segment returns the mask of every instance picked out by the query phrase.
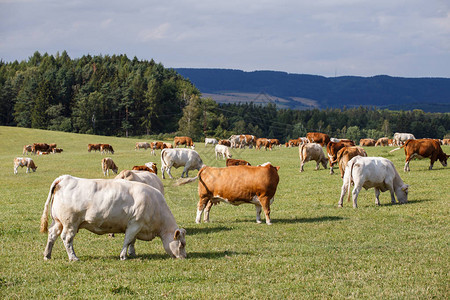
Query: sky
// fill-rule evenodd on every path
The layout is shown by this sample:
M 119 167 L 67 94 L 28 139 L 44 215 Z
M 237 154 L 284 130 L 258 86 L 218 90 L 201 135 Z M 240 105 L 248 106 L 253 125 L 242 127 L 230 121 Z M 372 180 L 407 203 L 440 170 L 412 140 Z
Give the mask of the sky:
M 385 75 L 405 77 L 450 77 L 450 0 L 234 0 L 219 1 L 209 0 L 157 0 L 129 0 L 125 1 L 107 0 L 0 0 L 0 59 L 6 62 L 26 60 L 36 51 L 53 55 L 66 50 L 72 59 L 88 55 L 111 55 L 125 54 L 131 59 L 135 57 L 141 60 L 154 60 L 169 68 L 213 68 L 236 69 L 247 71 L 262 70 L 273 70 L 291 73 L 320 75 L 328 77 L 341 76 L 366 76 Z

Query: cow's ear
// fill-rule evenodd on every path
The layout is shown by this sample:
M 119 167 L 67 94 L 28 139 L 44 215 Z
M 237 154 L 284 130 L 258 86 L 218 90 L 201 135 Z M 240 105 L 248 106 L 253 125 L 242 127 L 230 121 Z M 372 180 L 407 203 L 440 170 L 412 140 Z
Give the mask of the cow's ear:
M 179 229 L 177 229 L 174 234 L 174 240 L 180 239 L 179 238 L 181 233 Z
M 274 167 L 277 169 L 277 172 L 280 168 L 280 166 L 279 166 Z

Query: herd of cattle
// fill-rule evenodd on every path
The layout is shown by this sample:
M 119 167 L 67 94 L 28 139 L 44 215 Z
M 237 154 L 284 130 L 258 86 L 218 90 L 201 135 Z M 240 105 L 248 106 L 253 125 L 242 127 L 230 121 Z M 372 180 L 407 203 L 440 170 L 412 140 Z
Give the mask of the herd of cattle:
M 136 239 L 151 240 L 157 236 L 161 238 L 164 248 L 169 255 L 175 258 L 185 258 L 186 232 L 183 228 L 179 228 L 164 198 L 164 187 L 161 179 L 157 175 L 156 163 L 150 162 L 142 166 L 135 166 L 130 170 L 123 170 L 112 180 L 78 178 L 68 175 L 57 177 L 51 185 L 41 220 L 41 232 L 48 232 L 48 239 L 44 254 L 44 259 L 50 259 L 53 245 L 57 237 L 61 236 L 70 260 L 78 260 L 73 248 L 73 239 L 79 229 L 83 228 L 98 234 L 113 233 L 126 233 L 120 256 L 120 260 L 136 254 L 134 246 Z M 258 139 L 251 135 L 234 135 L 227 140 L 205 139 L 205 147 L 209 144 L 215 145 L 216 159 L 226 159 L 226 168 L 205 166 L 190 137 L 175 137 L 173 145 L 165 142 L 137 142 L 135 150 L 144 149 L 161 150 L 161 175 L 164 180 L 166 172 L 172 180 L 171 168 L 185 167 L 176 186 L 198 181 L 198 198 L 196 223 L 200 223 L 204 213 L 204 222 L 209 222 L 209 214 L 213 205 L 222 202 L 237 205 L 248 203 L 256 205 L 256 223 L 261 223 L 260 213 L 264 211 L 266 223 L 271 225 L 270 210 L 279 182 L 278 168 L 269 162 L 253 167 L 249 162 L 231 157 L 229 148 L 254 148 L 258 150 L 262 147 L 270 150 L 275 146 L 282 147 L 277 139 Z M 437 159 L 446 167 L 448 156 L 441 150 L 441 141 L 433 139 L 416 139 L 410 134 L 395 134 L 393 139 L 382 138 L 377 141 L 365 139 L 357 147 L 353 141 L 332 139 L 324 133 L 310 132 L 306 137 L 288 141 L 286 147 L 297 146 L 299 150 L 300 172 L 304 171 L 303 167 L 306 162 L 315 160 L 318 168 L 321 163 L 326 170 L 329 162 L 331 175 L 334 164 L 338 164 L 343 183 L 338 204 L 342 208 L 345 193 L 350 200 L 350 189 L 353 182 L 354 187 L 352 193 L 353 207 L 357 208 L 357 197 L 362 188 L 374 188 L 378 206 L 380 192 L 390 191 L 392 203 L 407 203 L 408 185 L 404 183 L 391 161 L 381 157 L 369 157 L 362 146 L 386 146 L 391 145 L 400 146 L 390 152 L 404 148 L 406 156 L 404 171 L 410 171 L 409 162 L 413 157 L 430 158 L 430 170 Z M 23 154 L 58 153 L 56 144 L 34 144 L 25 146 Z M 18 166 L 24 166 L 35 171 L 37 167 L 30 157 L 16 157 L 14 161 L 14 171 L 16 175 Z M 102 170 L 105 176 L 109 174 L 109 169 L 118 174 L 118 168 L 112 159 L 108 157 L 101 160 Z M 113 146 L 106 144 L 88 144 L 88 151 L 97 151 L 114 154 Z M 188 178 L 189 170 L 198 170 L 196 177 Z M 48 226 L 49 209 L 51 210 L 52 225 Z M 322 147 L 326 147 L 327 158 Z M 176 148 L 183 144 L 186 148 Z

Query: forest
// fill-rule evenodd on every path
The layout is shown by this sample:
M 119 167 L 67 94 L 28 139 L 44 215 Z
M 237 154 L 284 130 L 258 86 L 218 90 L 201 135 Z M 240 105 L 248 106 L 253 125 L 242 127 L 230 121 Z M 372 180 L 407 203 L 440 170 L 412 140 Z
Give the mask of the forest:
M 450 113 L 427 113 L 421 110 L 395 111 L 365 106 L 306 110 L 278 109 L 275 103 L 256 105 L 251 103 L 219 104 L 208 98 L 203 98 L 199 89 L 173 69 L 166 68 L 160 63 L 150 60 L 131 59 L 124 55 L 85 55 L 80 58 L 71 59 L 65 51 L 56 55 L 42 54 L 37 51 L 25 61 L 0 62 L 0 125 L 114 136 L 151 136 L 160 138 L 186 134 L 197 140 L 207 137 L 227 138 L 232 134 L 252 134 L 260 137 L 277 138 L 283 141 L 305 135 L 309 131 L 320 131 L 339 138 L 350 138 L 356 140 L 367 137 L 375 138 L 390 136 L 395 132 L 411 132 L 417 137 L 442 138 L 450 135 Z

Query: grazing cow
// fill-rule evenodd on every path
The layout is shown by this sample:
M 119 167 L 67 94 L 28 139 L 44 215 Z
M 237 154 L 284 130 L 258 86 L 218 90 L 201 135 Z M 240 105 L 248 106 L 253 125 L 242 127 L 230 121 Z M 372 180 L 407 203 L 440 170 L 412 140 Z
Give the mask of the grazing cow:
M 113 179 L 124 179 L 130 181 L 135 181 L 143 183 L 153 187 L 159 191 L 160 191 L 163 196 L 164 194 L 164 187 L 162 182 L 157 175 L 151 172 L 146 171 L 134 170 L 123 170 Z
M 240 135 L 233 135 L 229 138 L 231 145 L 231 147 L 234 148 L 241 148 L 241 140 Z
M 62 153 L 63 151 L 63 149 L 61 148 L 53 148 L 52 152 L 53 154 L 58 153 Z
M 37 167 L 32 159 L 27 157 L 17 157 L 15 158 L 14 159 L 14 174 L 17 174 L 18 172 L 18 167 L 20 166 L 21 168 L 25 167 L 27 168 L 26 173 L 29 173 L 31 168 L 35 173 Z
M 216 160 L 220 157 L 224 159 L 233 157 L 231 155 L 228 147 L 223 145 L 217 145 L 216 144 L 215 149 Z
M 317 143 L 321 145 L 322 147 L 327 145 L 330 141 L 330 137 L 326 134 L 317 132 L 308 132 L 307 134 L 307 138 L 310 143 Z
M 101 162 L 102 170 L 104 174 L 104 176 L 108 175 L 109 177 L 109 169 L 111 169 L 116 175 L 118 171 L 118 168 L 111 158 L 107 157 L 108 158 L 103 158 Z
M 415 139 L 414 135 L 409 133 L 400 133 L 396 132 L 393 137 L 394 143 L 395 145 L 400 146 L 404 144 L 408 139 Z
M 231 142 L 232 141 L 228 140 L 224 139 L 226 140 L 219 140 L 218 144 L 220 145 L 224 145 L 228 147 L 231 147 Z
M 270 139 L 264 138 L 259 138 L 256 140 L 256 144 L 255 148 L 256 150 L 260 150 L 261 147 L 264 147 L 267 152 L 267 148 L 268 149 L 272 150 L 272 144 Z
M 192 138 L 185 136 L 181 136 L 183 137 L 175 137 L 174 140 L 173 144 L 176 149 L 178 145 L 185 145 L 185 147 L 191 147 L 191 149 L 195 149 L 195 146 L 193 142 Z
M 403 182 L 393 164 L 390 160 L 382 157 L 365 157 L 357 156 L 350 160 L 345 170 L 339 203 L 338 202 L 339 207 L 343 207 L 343 199 L 348 190 L 348 200 L 350 200 L 350 193 L 351 183 L 354 182 L 354 188 L 352 193 L 353 199 L 353 207 L 357 208 L 357 197 L 363 186 L 366 190 L 373 187 L 375 189 L 376 205 L 380 205 L 379 199 L 380 191 L 383 192 L 389 190 L 391 194 L 391 202 L 395 204 L 395 194 L 399 203 L 406 203 L 408 194 L 408 185 Z
M 147 150 L 147 148 L 150 148 L 150 144 L 147 142 L 136 142 L 135 146 L 135 150 L 138 150 L 143 149 Z
M 207 144 L 211 144 L 214 145 L 218 144 L 218 143 L 217 139 L 213 138 L 205 138 L 205 146 L 206 148 Z
M 376 142 L 376 140 L 370 138 L 366 138 L 364 139 L 360 139 L 359 145 L 362 146 L 375 146 Z
M 448 166 L 447 165 L 447 160 L 449 156 L 444 153 L 438 141 L 431 139 L 408 139 L 404 145 L 398 148 L 392 150 L 389 152 L 393 152 L 402 148 L 404 148 L 406 157 L 405 161 L 404 172 L 410 171 L 409 163 L 414 157 L 421 158 L 430 158 L 430 163 L 429 170 L 431 170 L 433 166 L 435 161 L 439 160 L 444 167 Z
M 161 150 L 167 148 L 168 148 L 166 144 L 167 143 L 165 143 L 161 141 L 155 141 L 150 144 L 151 151 L 151 155 L 156 155 L 155 152 L 155 150 Z
M 245 203 L 254 204 L 256 209 L 256 222 L 261 223 L 260 213 L 263 208 L 266 219 L 266 224 L 271 225 L 270 214 L 270 205 L 273 201 L 279 180 L 278 171 L 280 167 L 274 167 L 269 162 L 259 166 L 238 166 L 225 168 L 205 167 L 201 169 L 196 177 L 182 180 L 177 184 L 185 184 L 194 181 L 198 178 L 198 187 L 199 199 L 196 219 L 196 223 L 200 223 L 202 214 L 204 210 L 204 222 L 209 222 L 209 213 L 212 205 L 222 201 L 236 206 Z
M 102 144 L 88 144 L 88 152 L 90 152 L 93 150 L 95 151 L 93 152 L 100 151 L 100 145 Z
M 383 138 L 379 138 L 376 143 L 375 146 L 375 147 L 379 146 L 383 146 L 384 147 L 389 145 L 389 139 L 386 137 L 381 137 Z
M 165 179 L 164 173 L 166 172 L 172 180 L 174 178 L 171 174 L 171 168 L 173 167 L 177 168 L 183 166 L 185 167 L 181 175 L 182 178 L 185 174 L 187 178 L 189 170 L 195 169 L 200 170 L 204 165 L 202 160 L 199 155 L 195 150 L 187 149 L 163 149 L 161 152 L 161 165 L 162 178 Z
M 226 165 L 227 167 L 231 166 L 246 165 L 250 166 L 252 165 L 248 162 L 244 160 L 228 158 L 226 161 Z
M 38 151 L 45 152 L 51 151 L 50 150 L 49 151 L 50 147 L 48 144 L 44 143 L 34 143 L 32 147 L 32 153 L 36 154 Z
M 343 178 L 345 170 L 345 168 L 349 160 L 356 156 L 360 156 L 367 157 L 367 154 L 363 148 L 359 146 L 346 146 L 339 150 L 336 156 L 336 160 L 332 162 L 334 163 L 338 162 L 339 170 L 340 168 L 341 178 Z
M 144 165 L 138 166 L 133 166 L 132 170 L 145 171 L 151 172 L 152 173 L 157 174 L 157 168 L 156 163 L 150 162 L 149 162 Z
M 23 155 L 26 155 L 24 154 L 28 155 L 28 153 L 33 153 L 32 150 L 33 146 L 31 145 L 24 145 L 23 148 Z
M 346 146 L 355 146 L 354 142 L 350 140 L 340 140 L 339 142 L 335 142 L 331 141 L 327 144 L 327 152 L 330 163 L 330 174 L 334 174 L 333 168 L 334 162 L 335 162 L 337 158 L 337 154 L 339 150 Z
M 186 258 L 185 246 L 186 242 L 185 237 L 186 231 L 179 228 L 163 196 L 157 189 L 142 183 L 123 180 L 86 179 L 73 177 L 69 175 L 64 175 L 55 179 L 51 185 L 41 219 L 40 232 L 48 232 L 48 239 L 44 254 L 44 260 L 49 260 L 55 240 L 61 235 L 65 247 L 70 261 L 76 261 L 80 259 L 74 253 L 73 242 L 76 233 L 83 228 L 97 234 L 116 233 L 125 233 L 124 243 L 120 255 L 121 260 L 127 259 L 127 251 L 130 256 L 135 256 L 135 239 L 150 241 L 157 236 L 161 238 L 165 250 L 172 258 Z M 48 210 L 51 209 L 52 223 L 48 229 Z
M 311 160 L 315 160 L 317 164 L 315 169 L 318 170 L 321 162 L 323 166 L 326 170 L 328 161 L 325 156 L 322 148 L 319 144 L 315 143 L 307 143 L 309 144 L 304 144 L 299 147 L 299 156 L 301 164 L 300 165 L 300 172 L 301 172 L 305 171 L 303 167 L 305 163 Z
M 255 146 L 256 142 L 256 137 L 253 135 L 240 135 L 239 138 L 241 147 L 245 148 L 245 146 L 248 146 L 250 148 Z
M 299 146 L 299 139 L 292 139 L 287 142 L 287 146 L 291 147 L 295 147 L 294 146 L 296 147 Z
M 442 145 L 450 145 L 450 139 L 443 139 L 442 141 Z
M 114 152 L 113 147 L 109 144 L 100 144 L 100 150 L 101 154 L 108 153 L 108 152 L 112 154 L 114 154 Z
M 388 139 L 388 146 L 393 146 L 394 144 L 394 143 L 393 139 Z

